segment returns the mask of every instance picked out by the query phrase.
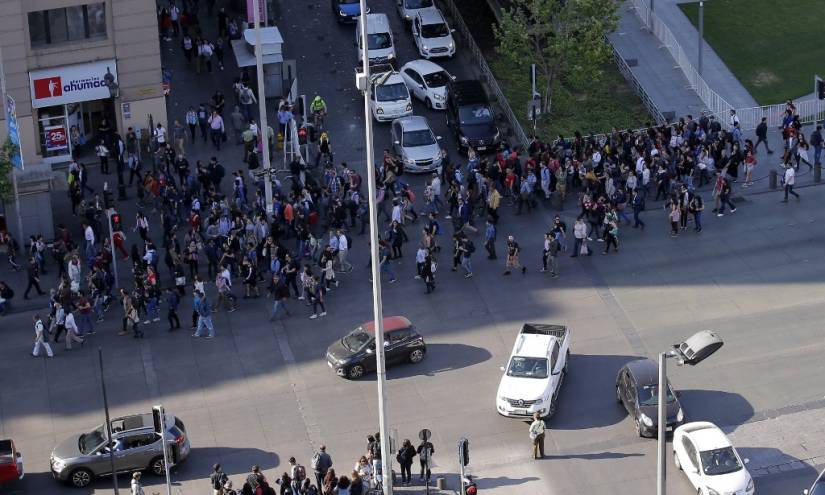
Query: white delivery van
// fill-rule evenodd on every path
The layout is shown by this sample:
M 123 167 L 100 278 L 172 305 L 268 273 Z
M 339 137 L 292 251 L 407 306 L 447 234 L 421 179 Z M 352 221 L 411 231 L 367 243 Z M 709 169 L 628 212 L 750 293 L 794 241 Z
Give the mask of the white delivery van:
M 385 14 L 381 13 L 367 14 L 367 50 L 370 64 L 395 64 L 396 55 L 393 39 L 388 18 Z M 356 23 L 355 36 L 356 45 L 358 48 L 358 64 L 360 65 L 363 60 L 363 47 L 361 37 L 361 20 L 360 17 Z

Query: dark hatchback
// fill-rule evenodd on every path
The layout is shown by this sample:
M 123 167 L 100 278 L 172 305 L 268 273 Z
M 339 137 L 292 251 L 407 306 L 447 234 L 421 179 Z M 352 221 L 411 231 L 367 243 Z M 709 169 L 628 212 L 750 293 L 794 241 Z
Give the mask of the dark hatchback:
M 376 366 L 375 351 L 375 332 L 374 323 L 370 321 L 361 325 L 328 347 L 326 357 L 329 366 L 340 376 L 352 379 L 361 378 L 366 372 L 375 370 Z M 385 362 L 387 366 L 404 362 L 417 363 L 423 360 L 426 353 L 426 345 L 423 338 L 407 318 L 400 316 L 384 317 L 383 323 L 384 334 Z
M 616 393 L 617 401 L 625 407 L 634 422 L 637 433 L 642 437 L 656 437 L 658 427 L 658 365 L 650 359 L 640 359 L 629 363 L 622 367 L 618 374 L 616 384 Z M 667 387 L 666 427 L 672 430 L 684 423 L 684 414 L 679 401 L 668 382 Z
M 355 23 L 357 18 L 360 16 L 360 0 L 331 0 L 331 8 L 339 23 Z M 370 8 L 368 6 L 366 14 L 370 12 Z
M 478 153 L 488 153 L 497 151 L 500 143 L 500 134 L 495 122 L 494 112 L 481 83 L 476 80 L 457 80 L 448 82 L 447 89 L 446 120 L 448 126 L 456 138 L 460 152 L 466 153 L 469 147 L 473 147 Z

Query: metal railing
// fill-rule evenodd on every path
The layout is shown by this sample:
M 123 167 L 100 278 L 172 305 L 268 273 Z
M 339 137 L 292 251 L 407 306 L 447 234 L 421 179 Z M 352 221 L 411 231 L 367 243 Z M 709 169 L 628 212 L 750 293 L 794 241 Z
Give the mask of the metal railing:
M 750 130 L 755 129 L 763 117 L 767 117 L 769 126 L 781 126 L 785 110 L 785 103 L 748 108 L 736 109 L 709 86 L 692 64 L 685 51 L 678 42 L 670 29 L 650 8 L 646 0 L 630 0 L 632 6 L 640 19 L 669 52 L 693 89 L 710 112 L 723 122 L 727 122 L 730 111 L 735 109 L 740 121 L 740 127 L 744 130 Z M 795 103 L 801 123 L 810 123 L 822 120 L 825 115 L 825 101 L 813 99 Z
M 631 86 L 658 125 L 666 123 L 666 119 L 647 93 L 641 83 L 634 74 L 624 58 L 611 42 L 610 45 L 612 47 L 614 60 L 620 72 Z M 606 39 L 606 43 L 610 42 Z
M 516 139 L 521 146 L 526 147 L 530 144 L 525 132 L 513 111 L 497 80 L 489 67 L 483 54 L 476 44 L 470 31 L 464 21 L 461 14 L 453 0 L 441 0 L 446 7 L 454 26 L 463 39 L 471 57 L 481 72 L 481 78 L 495 98 Z

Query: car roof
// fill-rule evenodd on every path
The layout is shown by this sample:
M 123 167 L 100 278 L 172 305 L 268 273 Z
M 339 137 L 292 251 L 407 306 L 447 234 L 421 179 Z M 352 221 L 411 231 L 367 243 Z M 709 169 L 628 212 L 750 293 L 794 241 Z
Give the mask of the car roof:
M 406 63 L 402 68 L 402 70 L 405 68 L 411 68 L 422 75 L 432 74 L 431 73 L 446 71 L 439 65 L 431 61 L 424 59 L 418 59 Z
M 449 93 L 457 102 L 460 105 L 482 104 L 489 105 L 489 101 L 482 85 L 480 81 L 476 80 L 458 80 L 449 82 Z
M 723 448 L 731 446 L 731 443 L 725 434 L 715 424 L 708 422 L 692 422 L 678 428 L 689 436 L 699 451 L 705 451 Z
M 389 21 L 387 16 L 383 13 L 371 13 L 367 15 L 367 23 L 368 31 L 381 29 L 385 30 L 389 33 Z M 360 17 L 358 21 L 360 24 Z
M 648 385 L 658 383 L 658 366 L 655 362 L 648 358 L 636 360 L 626 364 L 625 366 L 630 372 L 638 386 Z
M 411 327 L 412 325 L 409 319 L 403 316 L 391 316 L 383 318 L 383 323 L 384 331 L 387 332 Z M 366 322 L 361 325 L 363 329 L 370 333 L 374 333 L 374 321 L 372 320 Z
M 552 344 L 556 339 L 555 337 L 542 334 L 519 334 L 515 343 L 513 351 L 513 356 L 532 357 L 547 357 Z
M 394 121 L 394 123 L 397 122 L 401 125 L 403 131 L 431 130 L 426 117 L 413 115 L 413 116 L 402 117 Z
M 419 10 L 417 15 L 420 17 L 422 24 L 433 24 L 446 23 L 445 19 L 439 10 L 435 7 L 432 7 Z

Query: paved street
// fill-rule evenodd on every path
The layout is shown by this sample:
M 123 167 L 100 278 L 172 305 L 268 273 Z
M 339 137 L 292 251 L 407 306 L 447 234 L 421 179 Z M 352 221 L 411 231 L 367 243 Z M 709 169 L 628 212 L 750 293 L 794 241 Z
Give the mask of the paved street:
M 615 402 L 614 381 L 619 367 L 636 357 L 651 356 L 699 330 L 714 329 L 726 342 L 721 351 L 696 368 L 670 368 L 670 378 L 691 420 L 710 420 L 727 429 L 756 476 L 758 494 L 799 494 L 825 460 L 825 404 L 822 391 L 825 272 L 822 262 L 824 188 L 811 186 L 810 174 L 799 178 L 801 203 L 780 204 L 780 192 L 768 192 L 765 180 L 737 203 L 738 211 L 720 218 L 707 214 L 704 232 L 672 238 L 659 202 L 647 207 L 647 230 L 621 229 L 621 253 L 582 259 L 562 258 L 557 280 L 538 273 L 543 233 L 555 212 L 548 207 L 517 217 L 507 211 L 498 238 L 513 232 L 522 247 L 529 269 L 526 276 L 502 277 L 503 261 L 474 260 L 476 277 L 467 280 L 441 266 L 436 294 L 427 296 L 420 281 L 413 280 L 413 244 L 407 244 L 404 261 L 393 265 L 400 282 L 383 287 L 385 313 L 409 316 L 428 342 L 425 361 L 389 371 L 389 417 L 396 440 L 413 439 L 422 427 L 434 431 L 436 473 L 455 488 L 456 442 L 462 435 L 470 439 L 471 468 L 485 494 L 655 494 L 656 441 L 636 437 L 630 421 Z M 51 481 L 47 457 L 57 441 L 103 422 L 96 348 L 103 347 L 106 363 L 105 376 L 113 415 L 142 412 L 158 402 L 185 421 L 194 451 L 173 475 L 174 494 L 208 494 L 210 465 L 219 461 L 237 484 L 252 464 L 260 464 L 271 481 L 285 471 L 290 455 L 308 467 L 312 451 L 325 443 L 339 472 L 346 472 L 366 448 L 366 436 L 378 430 L 374 380 L 344 381 L 333 374 L 322 357 L 328 344 L 372 316 L 365 236 L 353 236 L 353 273 L 340 275 L 341 287 L 328 295 L 328 317 L 312 321 L 301 301 L 291 301 L 292 316 L 274 325 L 267 323 L 269 305 L 263 300 L 242 300 L 239 312 L 216 314 L 216 340 L 191 339 L 186 331 L 169 334 L 161 324 L 147 326 L 145 341 L 115 336 L 120 314 L 112 308 L 98 332 L 83 349 L 64 353 L 60 345 L 55 360 L 31 359 L 31 311 L 19 311 L 1 320 L 5 340 L 0 352 L 0 437 L 13 437 L 25 456 L 28 475 L 7 493 L 113 493 L 110 480 L 99 480 L 88 490 L 74 490 Z M 280 16 L 287 57 L 297 59 L 301 93 L 324 95 L 333 115 L 328 120 L 337 161 L 349 161 L 363 174 L 363 104 L 354 87 L 353 26 L 335 26 L 327 1 L 281 5 Z M 493 405 L 499 378 L 521 324 L 528 321 L 567 324 L 573 334 L 570 370 L 557 415 L 550 422 L 547 460 L 531 461 L 526 423 L 497 416 Z M 163 44 L 164 63 L 175 71 L 169 118 L 181 118 L 188 105 L 205 101 L 218 86 L 228 95 L 236 70 L 230 62 L 225 72 L 199 78 L 185 68 L 176 42 Z M 415 58 L 411 38 L 399 22 L 391 0 L 372 0 L 373 12 L 387 12 L 394 27 L 401 62 Z M 415 114 L 426 115 L 451 150 L 456 149 L 441 114 L 428 112 L 416 101 Z M 668 490 L 675 495 L 695 493 L 669 461 Z M 58 219 L 76 227 L 63 192 L 54 196 Z M 463 77 L 470 70 L 459 45 L 459 56 L 442 64 L 452 73 Z M 218 153 L 229 169 L 241 168 L 238 147 Z M 388 125 L 376 124 L 376 153 L 389 146 Z M 190 151 L 190 160 L 212 156 L 211 146 L 199 144 Z M 162 492 L 161 480 L 147 475 L 147 493 Z M 571 227 L 575 213 L 570 203 L 562 216 Z M 185 298 L 180 313 L 186 323 L 191 298 Z M 134 210 L 123 205 L 124 218 L 132 219 Z M 211 20 L 203 20 L 207 33 L 214 33 Z M 420 486 L 398 492 L 424 493 Z M 410 180 L 419 190 L 424 179 Z

